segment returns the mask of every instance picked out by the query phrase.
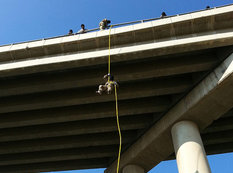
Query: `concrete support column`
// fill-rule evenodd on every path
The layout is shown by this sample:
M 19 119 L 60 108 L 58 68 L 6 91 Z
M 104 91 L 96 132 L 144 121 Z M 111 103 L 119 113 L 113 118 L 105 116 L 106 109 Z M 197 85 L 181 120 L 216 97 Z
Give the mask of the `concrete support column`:
M 145 173 L 143 168 L 139 166 L 135 165 L 128 165 L 124 167 L 122 172 L 125 173 Z
M 176 155 L 177 162 L 179 173 L 211 173 L 211 171 L 207 160 L 206 155 L 200 135 L 199 130 L 196 124 L 190 121 L 183 121 L 176 123 L 172 128 L 172 135 L 173 143 Z

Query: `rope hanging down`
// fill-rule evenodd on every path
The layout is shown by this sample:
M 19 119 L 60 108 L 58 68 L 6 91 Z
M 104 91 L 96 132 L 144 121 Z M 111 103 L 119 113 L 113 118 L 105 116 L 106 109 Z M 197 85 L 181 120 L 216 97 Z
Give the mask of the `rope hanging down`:
M 111 74 L 111 66 L 110 68 L 111 64 L 111 58 L 110 54 L 111 44 L 111 30 L 112 26 L 111 24 L 109 31 L 109 50 L 108 63 L 108 74 Z M 110 75 L 108 78 L 108 83 L 110 80 Z
M 115 95 L 116 109 L 115 107 L 116 111 L 116 114 L 117 126 L 119 137 L 119 149 L 117 163 L 117 172 L 115 173 L 119 173 L 119 169 L 120 161 L 121 153 L 122 139 L 120 125 L 119 121 L 118 108 L 118 102 L 117 98 L 118 100 L 117 93 L 117 85 L 114 84 L 115 90 Z M 110 50 L 111 46 L 111 38 L 110 40 L 111 34 L 111 30 L 112 26 L 111 24 L 109 31 L 109 51 L 108 66 L 108 74 L 111 74 L 111 68 L 110 70 L 111 62 Z M 112 82 L 110 80 L 110 75 L 108 78 L 108 82 Z
M 116 107 L 116 113 L 117 125 L 119 136 L 119 150 L 117 164 L 117 173 L 119 173 L 119 169 L 120 161 L 121 151 L 122 139 L 120 125 L 119 121 L 118 108 L 117 93 L 117 87 L 115 84 L 115 93 Z

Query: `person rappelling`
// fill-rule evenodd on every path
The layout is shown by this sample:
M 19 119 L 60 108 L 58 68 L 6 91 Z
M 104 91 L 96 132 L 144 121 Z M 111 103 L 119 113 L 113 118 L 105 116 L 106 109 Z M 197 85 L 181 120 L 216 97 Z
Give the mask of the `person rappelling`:
M 115 101 L 116 107 L 115 105 L 116 115 L 117 126 L 119 137 L 119 149 L 117 163 L 117 169 L 116 173 L 119 173 L 119 169 L 121 153 L 122 139 L 121 131 L 120 126 L 119 118 L 118 105 L 118 100 L 117 87 L 119 86 L 117 82 L 115 81 L 114 80 L 114 76 L 109 72 L 111 72 L 110 68 L 111 64 L 111 58 L 110 49 L 111 41 L 110 43 L 111 35 L 111 30 L 112 26 L 110 26 L 109 33 L 109 48 L 108 65 L 108 74 L 104 75 L 103 79 L 105 80 L 105 84 L 103 85 L 99 85 L 98 90 L 99 91 L 96 91 L 97 94 L 102 95 L 103 92 L 106 92 L 106 94 L 111 94 L 114 89 L 115 91 Z M 102 27 L 102 24 L 104 23 L 100 23 L 100 28 L 101 30 L 106 29 Z M 106 23 L 106 24 L 110 23 L 110 21 Z
M 114 89 L 115 86 L 118 86 L 118 84 L 115 80 L 114 82 L 114 76 L 109 73 L 105 75 L 104 75 L 103 79 L 106 81 L 104 85 L 99 85 L 98 89 L 99 90 L 95 92 L 98 93 L 100 95 L 102 95 L 103 92 L 106 92 L 107 94 L 111 94 Z

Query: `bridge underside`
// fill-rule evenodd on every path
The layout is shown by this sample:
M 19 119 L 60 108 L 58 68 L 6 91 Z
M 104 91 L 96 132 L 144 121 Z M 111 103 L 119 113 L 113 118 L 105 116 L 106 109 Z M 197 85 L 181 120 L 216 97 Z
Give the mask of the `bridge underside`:
M 163 160 L 174 159 L 171 139 L 170 128 L 176 121 L 187 119 L 195 120 L 201 130 L 201 134 L 207 154 L 213 154 L 233 152 L 233 104 L 231 100 L 233 94 L 231 89 L 232 83 L 232 65 L 226 64 L 219 68 L 223 62 L 230 57 L 232 61 L 233 45 L 233 12 L 231 6 L 200 12 L 167 18 L 142 24 L 113 29 L 111 56 L 111 72 L 119 83 L 119 108 L 120 122 L 123 138 L 121 167 L 131 163 L 137 163 L 147 171 Z M 109 31 L 96 32 L 19 44 L 0 47 L 0 172 L 9 173 L 26 173 L 97 168 L 108 168 L 106 172 L 110 173 L 114 172 L 118 149 L 119 139 L 116 124 L 114 95 L 101 95 L 95 94 L 99 84 L 105 83 L 102 78 L 107 72 L 108 48 L 108 37 Z M 225 80 L 221 80 L 226 71 L 228 75 Z M 216 69 L 220 70 L 213 74 Z M 184 109 L 180 109 L 183 105 Z
M 119 143 L 116 126 L 115 118 L 114 95 L 104 95 L 100 96 L 95 93 L 98 84 L 103 83 L 102 78 L 106 71 L 106 65 L 101 65 L 80 69 L 59 70 L 20 76 L 6 77 L 1 79 L 0 124 L 1 131 L 0 144 L 0 168 L 1 172 L 30 172 L 79 169 L 90 168 L 103 168 L 107 167 L 116 159 Z M 155 57 L 112 64 L 112 72 L 120 85 L 119 90 L 119 109 L 121 129 L 123 134 L 123 151 L 127 149 L 139 137 L 151 126 L 157 123 L 163 115 L 210 72 L 227 57 L 232 50 L 232 47 L 221 47 L 184 53 L 174 54 L 167 56 Z M 207 154 L 213 154 L 229 152 L 233 151 L 233 140 L 232 136 L 233 128 L 233 114 L 231 110 L 220 118 L 212 123 L 209 127 L 202 131 L 202 136 Z M 174 159 L 173 154 L 166 159 Z

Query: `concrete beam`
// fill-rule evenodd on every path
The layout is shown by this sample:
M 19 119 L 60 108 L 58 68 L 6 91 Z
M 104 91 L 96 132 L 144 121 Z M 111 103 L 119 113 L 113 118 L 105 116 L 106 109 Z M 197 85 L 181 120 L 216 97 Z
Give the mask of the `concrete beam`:
M 233 129 L 229 130 L 227 130 L 213 133 L 203 134 L 202 136 L 204 143 L 204 145 L 208 145 L 217 144 L 226 143 L 233 142 L 233 138 L 232 133 L 233 133 Z
M 114 101 L 114 95 L 104 95 L 100 96 L 94 92 L 98 89 L 96 85 L 96 87 L 79 89 L 66 91 L 59 91 L 47 93 L 42 93 L 40 94 L 11 97 L 2 98 L 0 101 L 0 113 L 12 112 L 29 110 L 42 109 L 54 107 L 70 106 L 74 105 L 83 104 L 98 103 L 110 101 Z M 159 96 L 163 95 L 180 93 L 186 90 L 191 84 L 190 77 L 176 77 L 178 78 L 166 79 L 161 79 L 149 81 L 146 83 L 142 83 L 138 82 L 122 85 L 121 84 L 120 88 L 118 92 L 119 100 L 124 100 L 128 99 L 148 97 L 155 96 Z
M 233 143 L 233 142 L 228 142 L 230 143 L 220 143 L 211 145 L 207 145 L 205 148 L 208 155 L 216 154 L 220 154 L 233 152 L 233 147 L 232 149 Z M 219 147 L 220 146 L 222 147 Z
M 10 154 L 17 153 L 34 152 L 50 150 L 67 149 L 75 148 L 92 147 L 102 146 L 113 145 L 119 144 L 119 137 L 117 133 L 110 132 L 112 133 L 91 134 L 87 135 L 81 135 L 62 137 L 58 137 L 41 139 L 37 139 L 31 140 L 6 142 L 0 143 L 0 154 Z M 123 131 L 123 144 L 127 144 L 133 140 L 135 136 L 135 132 L 133 131 Z
M 233 117 L 224 117 L 226 118 L 222 118 L 213 123 L 210 127 L 207 128 L 202 131 L 202 134 L 211 133 L 220 131 L 224 131 L 233 129 Z
M 183 57 L 163 59 L 154 60 L 146 62 L 141 62 L 139 66 L 137 63 L 125 64 L 120 64 L 120 66 L 113 64 L 111 68 L 112 74 L 114 74 L 116 80 L 122 83 L 127 82 L 134 80 L 139 80 L 153 78 L 158 77 L 169 76 L 194 72 L 198 72 L 208 70 L 214 66 L 217 62 L 217 59 L 213 53 L 205 53 L 203 54 L 199 54 L 192 56 L 186 55 Z M 58 72 L 59 73 L 48 74 L 44 74 L 33 76 L 3 80 L 0 89 L 0 96 L 4 96 L 28 94 L 32 93 L 58 90 L 75 88 L 86 87 L 92 86 L 103 82 L 102 76 L 106 73 L 106 68 L 97 68 L 93 69 L 77 70 L 75 71 L 73 70 L 69 72 L 63 72 L 62 75 Z
M 93 134 L 109 132 L 117 132 L 116 123 L 116 121 L 115 116 L 114 118 L 100 119 L 95 120 L 77 121 L 73 122 L 63 123 L 44 125 L 32 126 L 16 128 L 2 129 L 1 130 L 1 135 L 0 142 L 18 141 L 32 139 L 37 139 L 53 137 L 64 136 L 80 135 L 89 134 Z M 122 117 L 120 120 L 121 124 L 121 130 L 125 131 L 128 130 L 139 130 L 148 127 L 151 122 L 153 121 L 153 117 L 149 115 L 143 116 L 144 115 L 140 115 L 136 116 L 132 116 Z
M 63 161 L 52 162 L 38 163 L 26 164 L 18 165 L 0 166 L 0 171 L 6 173 L 25 173 L 25 172 L 29 173 L 48 172 L 52 171 L 69 170 L 87 169 L 96 168 L 102 168 L 106 167 L 106 163 L 107 163 L 109 159 L 108 157 L 106 158 L 90 159 L 82 160 L 82 159 Z
M 201 82 L 189 93 L 175 106 L 171 109 L 167 113 L 162 119 L 153 126 L 126 151 L 123 154 L 121 158 L 121 162 L 120 166 L 121 170 L 125 165 L 130 164 L 137 164 L 143 166 L 147 171 L 149 170 L 173 153 L 173 148 L 172 144 L 170 131 L 172 126 L 178 121 L 185 120 L 189 120 L 194 122 L 198 125 L 201 130 L 203 129 L 213 122 L 213 120 L 217 119 L 233 107 L 233 103 L 231 98 L 233 97 L 233 90 L 231 89 L 233 85 L 233 54 L 231 54 L 222 64 L 211 73 Z M 115 172 L 116 161 L 104 172 L 111 173 Z
M 25 164 L 34 163 L 52 162 L 57 161 L 66 161 L 70 160 L 70 161 L 74 160 L 83 159 L 93 159 L 97 158 L 101 159 L 102 158 L 111 157 L 117 155 L 118 149 L 118 145 L 113 145 L 109 146 L 90 147 L 82 148 L 74 148 L 70 149 L 54 150 L 50 151 L 32 152 L 26 153 L 10 154 L 0 155 L 0 166 L 7 165 Z
M 52 109 L 39 110 L 20 112 L 15 112 L 11 113 L 1 114 L 0 121 L 0 129 L 7 128 L 27 126 L 56 123 L 67 122 L 82 120 L 98 119 L 110 117 L 115 117 L 115 110 L 112 108 L 115 108 L 115 101 L 112 102 L 95 104 L 82 105 L 69 107 L 54 108 Z M 129 100 L 123 100 L 118 102 L 120 109 L 119 116 L 121 117 L 130 115 L 134 115 L 154 113 L 159 113 L 165 111 L 171 103 L 170 99 L 165 96 L 161 97 L 157 97 L 145 98 Z
M 233 45 L 233 33 L 231 28 L 227 30 L 222 30 L 211 32 L 203 33 L 197 36 L 195 35 L 190 35 L 189 37 L 179 38 L 169 38 L 161 42 L 157 42 L 153 41 L 149 43 L 141 43 L 137 45 L 126 45 L 118 47 L 111 49 L 111 63 L 117 62 L 128 61 L 132 60 L 159 56 L 173 54 L 183 52 L 188 52 L 192 51 L 224 46 Z M 73 68 L 90 66 L 94 65 L 107 64 L 108 60 L 108 56 L 109 52 L 108 49 L 103 49 L 105 50 L 90 51 L 82 53 L 63 54 L 45 57 L 39 59 L 21 60 L 23 61 L 5 63 L 0 65 L 0 77 L 12 76 L 32 73 L 41 72 L 51 71 L 61 69 L 66 69 Z
M 127 166 L 123 168 L 123 173 L 144 173 L 144 169 L 136 165 L 127 165 Z

